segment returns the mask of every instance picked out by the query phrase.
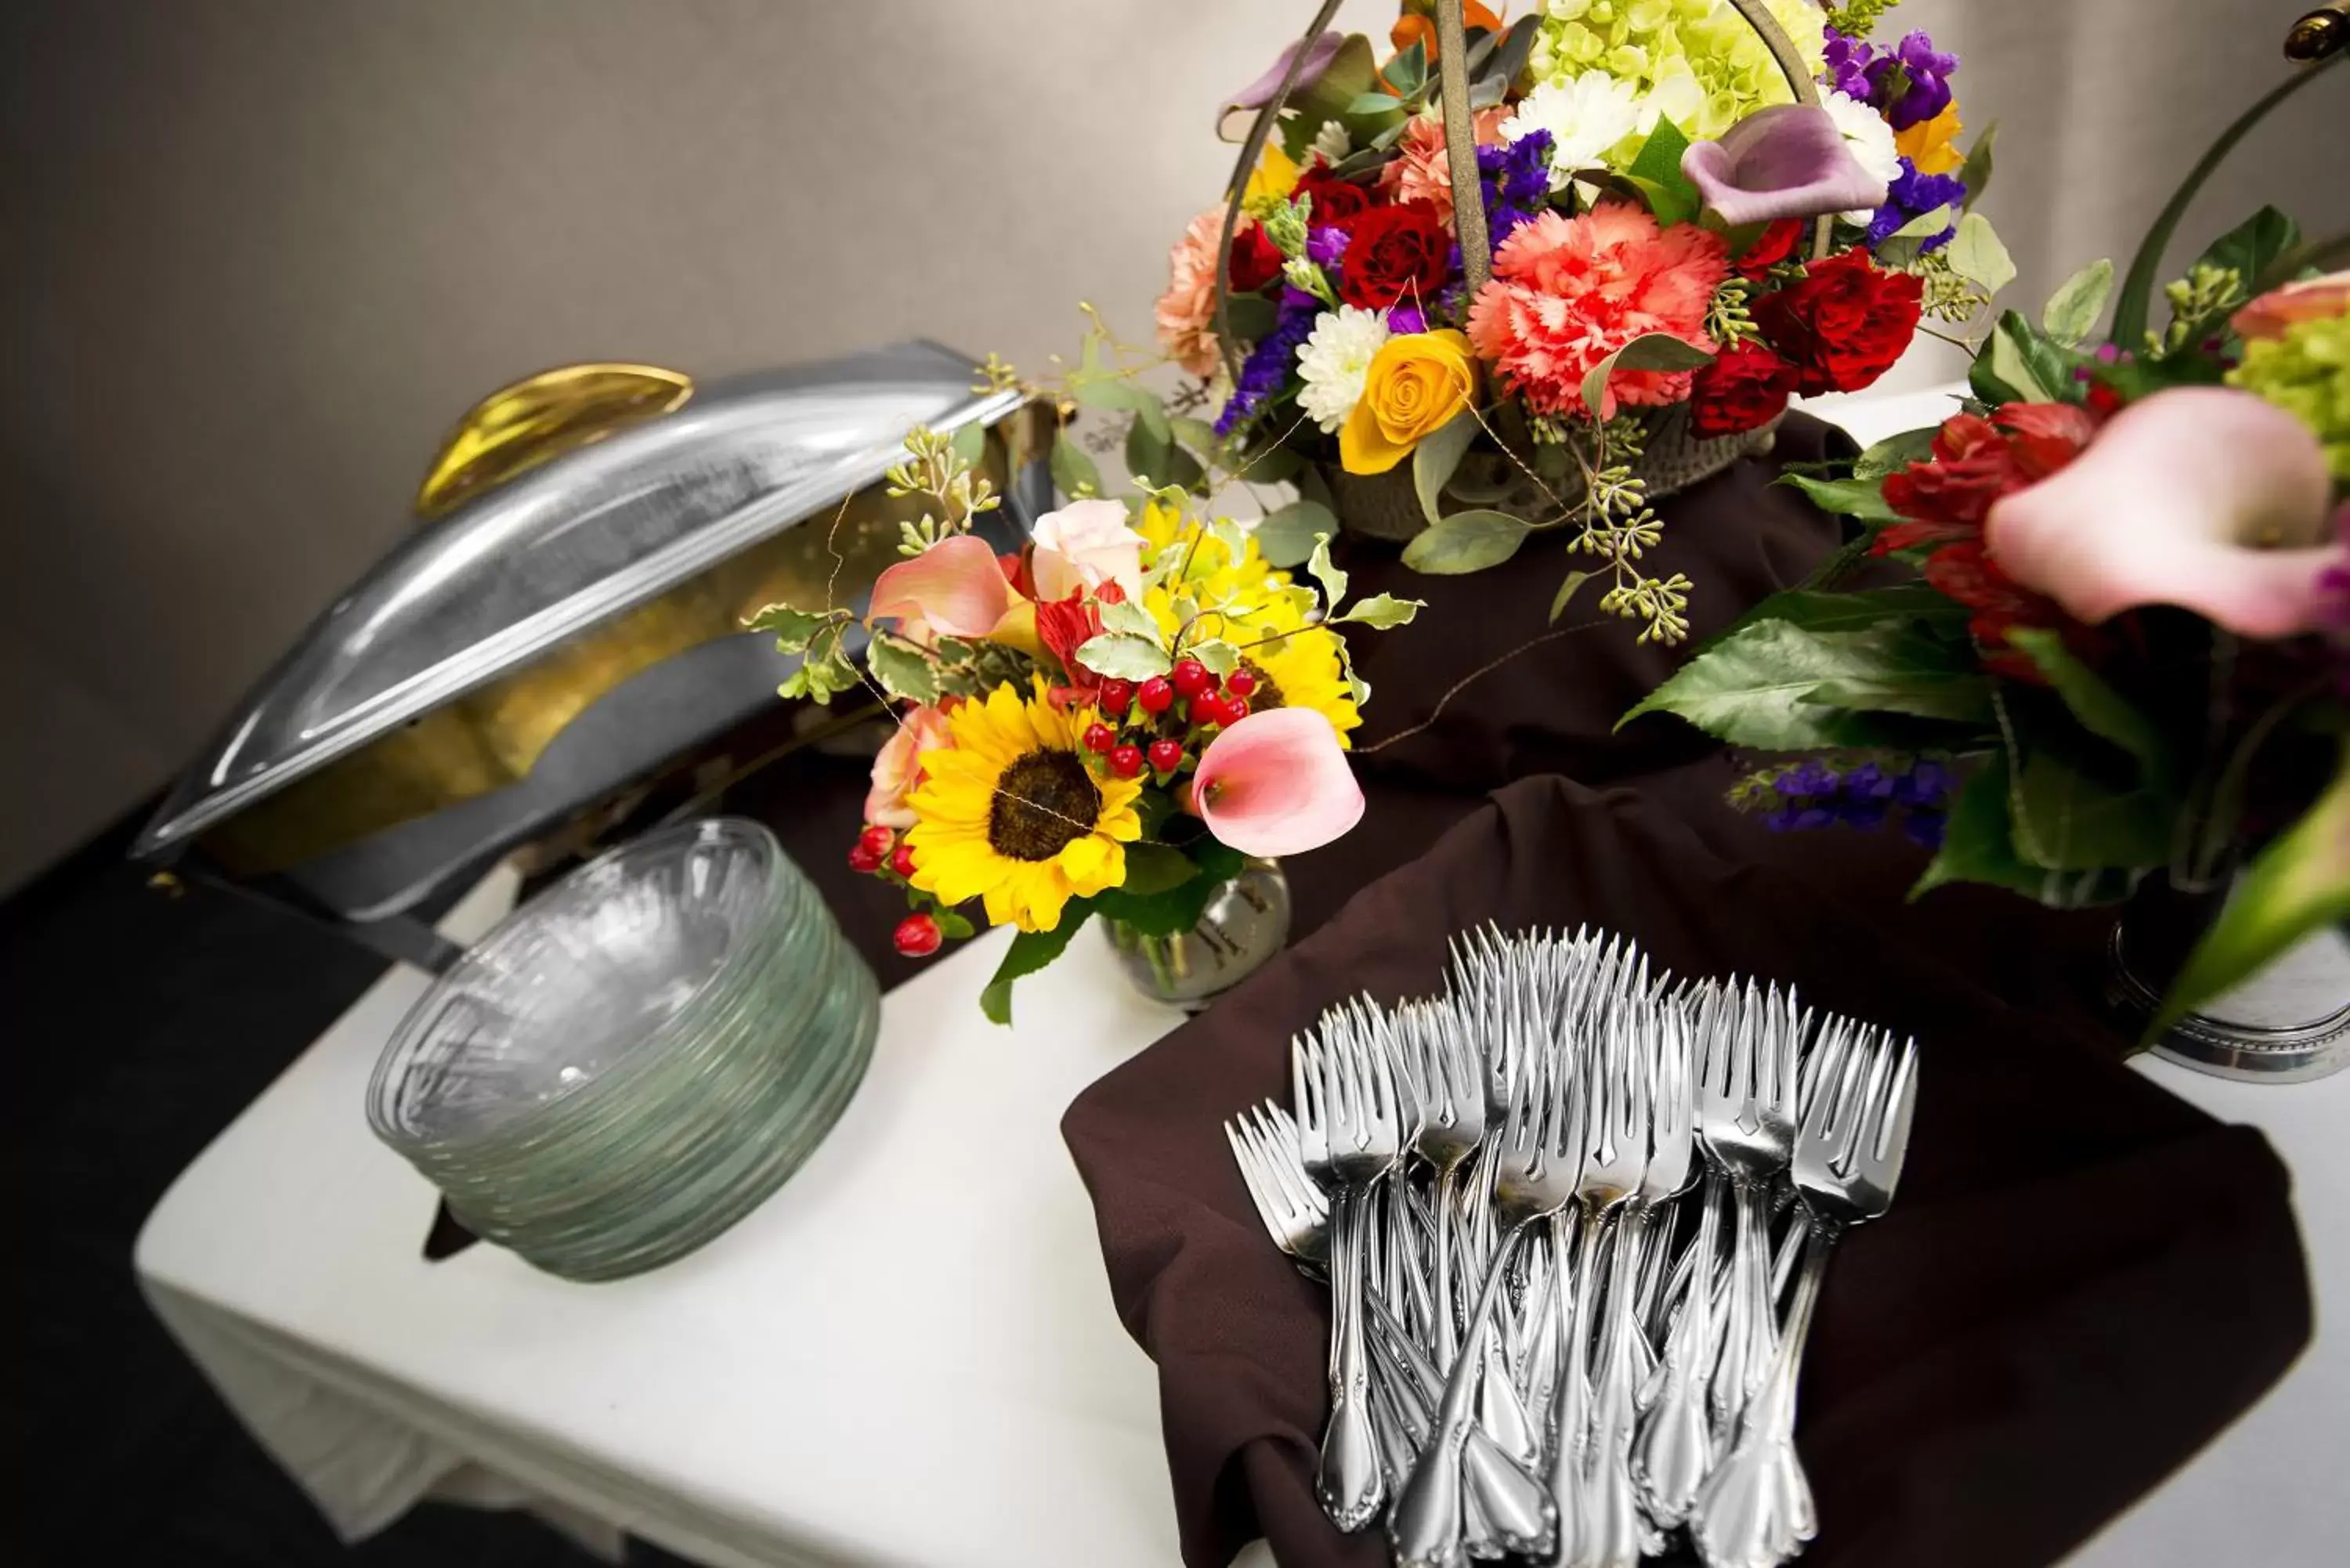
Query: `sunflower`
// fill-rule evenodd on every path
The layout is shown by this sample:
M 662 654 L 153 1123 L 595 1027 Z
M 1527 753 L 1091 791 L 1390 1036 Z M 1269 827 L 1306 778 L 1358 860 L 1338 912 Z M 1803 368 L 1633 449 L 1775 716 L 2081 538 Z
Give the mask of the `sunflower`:
M 1048 703 L 1041 679 L 1026 701 L 1010 683 L 957 707 L 951 719 L 952 744 L 925 753 L 923 782 L 907 799 L 918 821 L 905 836 L 915 859 L 911 884 L 950 905 L 982 897 L 988 921 L 1039 932 L 1057 927 L 1068 898 L 1090 896 L 1120 884 L 1127 874 L 1123 844 L 1139 838 L 1141 826 L 1135 805 L 1141 781 L 1095 776 L 1077 741 L 1095 716 L 1089 709 L 1063 713 Z
M 1242 649 L 1241 664 L 1257 681 L 1247 699 L 1253 711 L 1280 707 L 1306 708 L 1321 713 L 1331 722 L 1342 747 L 1350 746 L 1349 732 L 1362 722 L 1347 672 L 1338 632 L 1308 623 L 1286 599 L 1275 599 L 1262 612 L 1227 634 Z

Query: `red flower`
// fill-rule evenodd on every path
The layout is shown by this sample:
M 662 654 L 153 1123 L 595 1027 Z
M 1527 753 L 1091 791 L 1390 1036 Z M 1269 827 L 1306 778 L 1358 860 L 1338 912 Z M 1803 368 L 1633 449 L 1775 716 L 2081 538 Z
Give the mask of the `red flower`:
M 1284 258 L 1260 223 L 1249 221 L 1233 238 L 1229 264 L 1230 286 L 1235 294 L 1251 294 L 1262 290 L 1280 275 Z
M 1761 428 L 1783 411 L 1797 380 L 1797 371 L 1765 345 L 1745 341 L 1731 347 L 1694 374 L 1689 427 L 1699 438 L 1713 439 L 1742 434 Z
M 1090 639 L 1101 633 L 1102 624 L 1098 607 L 1080 592 L 1060 601 L 1042 601 L 1035 606 L 1037 639 L 1065 668 L 1072 683 L 1079 690 L 1088 691 L 1098 685 L 1100 677 L 1076 661 L 1076 650 Z
M 2008 644 L 2007 632 L 2017 626 L 2065 628 L 2069 619 L 2054 603 L 2017 585 L 1989 554 L 1979 538 L 1946 545 L 1929 557 L 1921 570 L 1926 581 L 1943 595 L 1975 611 L 1968 625 L 1981 651 L 1981 663 L 1988 671 L 2043 685 L 2046 680 L 2028 655 Z
M 1752 315 L 1769 343 L 1799 369 L 1798 390 L 1805 395 L 1858 390 L 1870 385 L 1897 361 L 1911 341 L 1922 312 L 1922 281 L 1912 275 L 1880 271 L 1858 250 L 1811 264 L 1804 279 L 1756 300 Z
M 1878 555 L 1939 540 L 1979 535 L 1991 505 L 2000 499 L 2063 468 L 2085 447 L 2095 433 L 2095 421 L 2085 411 L 2067 404 L 2010 404 L 2002 406 L 1991 420 L 1962 413 L 1947 421 L 1936 436 L 1929 457 L 1886 478 L 1883 493 L 1888 504 L 1910 522 L 1880 532 L 1873 548 Z
M 1776 221 L 1769 224 L 1748 248 L 1732 265 L 1737 274 L 1752 281 L 1761 281 L 1771 268 L 1793 259 L 1807 225 L 1802 220 L 1790 218 Z
M 1370 210 L 1354 222 L 1341 265 L 1338 290 L 1345 302 L 1366 309 L 1386 309 L 1401 301 L 1419 303 L 1433 298 L 1448 280 L 1452 243 L 1433 206 L 1419 202 Z
M 1365 187 L 1331 175 L 1327 165 L 1320 165 L 1301 176 L 1292 193 L 1292 201 L 1304 196 L 1311 199 L 1308 224 L 1317 227 L 1327 226 L 1347 229 L 1371 207 L 1371 198 Z

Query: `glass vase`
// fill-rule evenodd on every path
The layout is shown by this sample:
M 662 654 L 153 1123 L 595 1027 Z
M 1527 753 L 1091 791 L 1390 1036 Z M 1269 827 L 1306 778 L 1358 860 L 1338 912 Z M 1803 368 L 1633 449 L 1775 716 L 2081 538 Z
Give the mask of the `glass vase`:
M 1291 904 L 1286 879 L 1277 861 L 1254 857 L 1211 895 L 1197 924 L 1174 935 L 1150 935 L 1114 918 L 1102 920 L 1106 937 L 1129 981 L 1145 995 L 1191 1012 L 1201 1011 L 1213 1000 L 1269 961 L 1286 944 L 1291 920 Z

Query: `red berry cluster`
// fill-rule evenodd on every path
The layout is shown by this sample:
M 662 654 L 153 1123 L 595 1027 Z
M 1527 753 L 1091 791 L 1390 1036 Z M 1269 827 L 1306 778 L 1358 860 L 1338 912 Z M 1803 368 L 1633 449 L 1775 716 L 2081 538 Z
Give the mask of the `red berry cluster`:
M 862 875 L 872 875 L 906 888 L 910 900 L 927 898 L 910 886 L 910 878 L 916 865 L 912 848 L 886 826 L 868 823 L 846 857 L 851 869 Z M 947 926 L 931 912 L 923 909 L 906 917 L 893 930 L 893 943 L 898 952 L 908 958 L 926 957 L 939 950 L 947 934 Z M 968 934 L 968 923 L 951 914 L 948 919 L 965 928 L 962 934 Z
M 1233 725 L 1250 712 L 1249 696 L 1256 690 L 1256 679 L 1247 669 L 1237 669 L 1221 680 L 1199 660 L 1185 658 L 1175 662 L 1168 675 L 1136 682 L 1114 679 L 1101 682 L 1097 705 L 1105 721 L 1090 724 L 1081 738 L 1085 748 L 1101 757 L 1107 771 L 1118 778 L 1133 779 L 1149 771 L 1161 785 L 1194 763 L 1193 748 L 1205 742 L 1207 732 Z

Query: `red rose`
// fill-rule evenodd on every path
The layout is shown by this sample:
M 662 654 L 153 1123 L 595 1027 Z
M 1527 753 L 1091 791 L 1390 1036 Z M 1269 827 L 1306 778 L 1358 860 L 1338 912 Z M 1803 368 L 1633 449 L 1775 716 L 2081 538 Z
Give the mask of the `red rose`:
M 1870 385 L 1897 361 L 1911 341 L 1921 315 L 1922 282 L 1912 275 L 1880 271 L 1860 251 L 1852 251 L 1810 265 L 1803 279 L 1755 301 L 1752 315 L 1769 343 L 1798 369 L 1798 390 L 1805 395 L 1858 390 Z
M 1769 224 L 1733 265 L 1735 272 L 1750 280 L 1761 281 L 1770 269 L 1793 258 L 1807 226 L 1801 219 L 1780 219 Z
M 1292 201 L 1302 197 L 1310 198 L 1309 225 L 1347 228 L 1370 207 L 1371 197 L 1363 186 L 1331 176 L 1327 165 L 1319 166 L 1303 175 L 1292 192 Z
M 1229 265 L 1230 286 L 1234 294 L 1251 294 L 1262 290 L 1281 275 L 1284 257 L 1260 223 L 1250 220 L 1233 238 Z
M 1340 266 L 1338 290 L 1345 302 L 1367 309 L 1386 309 L 1400 302 L 1425 303 L 1442 288 L 1450 275 L 1452 242 L 1433 205 L 1423 202 L 1409 202 L 1369 211 L 1355 221 Z
M 1690 429 L 1700 438 L 1713 439 L 1742 434 L 1760 428 L 1784 411 L 1797 379 L 1795 369 L 1762 343 L 1743 342 L 1729 348 L 1695 373 L 1690 396 Z

